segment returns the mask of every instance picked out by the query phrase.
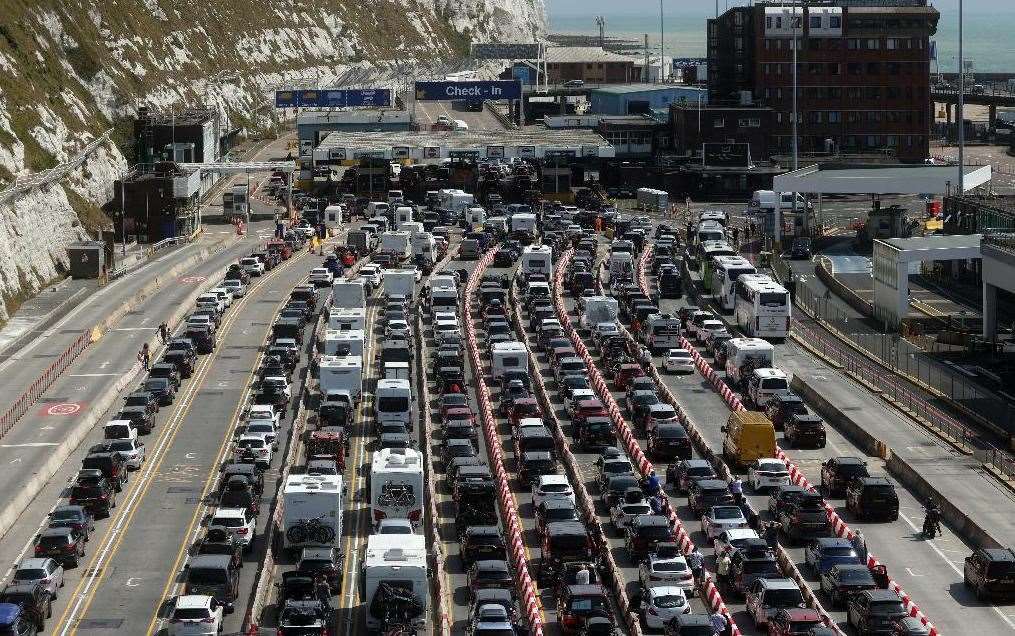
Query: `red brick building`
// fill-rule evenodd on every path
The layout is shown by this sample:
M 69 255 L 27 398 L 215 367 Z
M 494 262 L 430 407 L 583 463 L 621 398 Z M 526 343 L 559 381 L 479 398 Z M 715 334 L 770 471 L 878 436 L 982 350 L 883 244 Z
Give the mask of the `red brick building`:
M 939 13 L 924 0 L 836 0 L 793 5 L 789 3 L 758 3 L 753 6 L 733 8 L 708 23 L 709 87 L 711 103 L 744 103 L 748 100 L 774 109 L 770 146 L 772 153 L 786 154 L 792 150 L 793 42 L 799 42 L 797 53 L 798 144 L 800 154 L 893 152 L 902 161 L 921 161 L 929 155 L 929 132 L 933 120 L 929 89 L 930 38 L 936 31 Z
M 635 70 L 633 57 L 623 55 L 606 51 L 600 47 L 568 47 L 552 46 L 545 49 L 546 70 L 549 83 L 556 84 L 572 80 L 581 80 L 587 84 L 618 83 L 628 83 L 640 80 L 640 69 Z

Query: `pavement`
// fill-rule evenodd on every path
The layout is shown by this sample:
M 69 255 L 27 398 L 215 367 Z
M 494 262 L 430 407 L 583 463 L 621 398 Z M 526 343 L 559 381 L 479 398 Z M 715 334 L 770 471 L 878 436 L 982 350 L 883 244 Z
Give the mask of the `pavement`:
M 272 315 L 319 259 L 302 253 L 266 275 L 230 309 L 219 331 L 219 345 L 214 353 L 202 357 L 193 377 L 184 381 L 175 403 L 158 415 L 156 428 L 145 440 L 149 459 L 120 494 L 112 520 L 100 521 L 81 567 L 68 572 L 67 587 L 54 607 L 54 633 L 68 634 L 84 628 L 96 633 L 156 633 L 164 600 L 177 591 L 183 552 L 192 541 L 205 509 L 203 502 L 225 453 L 260 355 L 260 346 L 270 328 Z M 178 306 L 195 283 L 180 283 L 157 296 L 105 338 L 108 352 L 97 346 L 84 352 L 77 369 L 70 369 L 51 391 L 63 403 L 81 403 L 81 410 L 70 416 L 47 415 L 47 406 L 16 427 L 8 443 L 0 448 L 0 469 L 29 471 L 50 453 L 76 421 L 87 413 L 89 405 L 133 364 L 138 342 L 152 333 L 157 318 Z M 22 557 L 38 526 L 73 476 L 88 446 L 101 438 L 101 430 L 92 430 L 30 505 L 20 521 L 0 542 L 0 558 L 12 564 Z M 222 255 L 202 265 L 199 271 L 208 274 L 225 267 L 237 255 Z M 252 589 L 257 559 L 253 557 L 242 571 L 241 589 Z M 226 632 L 238 630 L 243 617 L 242 611 L 227 617 Z M 8 483 L 20 483 L 28 478 L 5 474 Z M 13 440 L 21 432 L 23 439 Z
M 823 396 L 870 433 L 887 442 L 896 451 L 919 467 L 920 474 L 942 488 L 943 497 L 960 505 L 969 516 L 1007 537 L 1010 533 L 1010 518 L 1015 509 L 1015 499 L 968 459 L 920 428 L 836 369 L 828 366 L 791 340 L 776 345 L 776 364 L 791 374 L 811 378 Z M 1003 634 L 1015 631 L 1011 610 L 979 602 L 962 583 L 962 561 L 974 548 L 955 529 L 946 527 L 943 535 L 929 542 L 918 536 L 923 518 L 923 497 L 895 482 L 900 502 L 900 519 L 893 523 L 861 522 L 845 511 L 843 500 L 831 500 L 840 516 L 854 528 L 862 529 L 870 549 L 942 633 L 976 633 Z M 712 449 L 721 449 L 721 428 L 730 412 L 726 404 L 698 374 L 687 376 L 666 375 L 668 387 L 673 391 Z M 823 450 L 786 450 L 811 483 L 820 483 L 820 463 L 833 456 L 865 456 L 872 473 L 885 473 L 884 462 L 865 453 L 841 431 L 828 426 L 828 443 Z M 816 592 L 817 580 L 804 565 L 803 549 L 789 546 L 788 551 Z M 662 309 L 670 313 L 687 304 L 685 300 L 662 300 Z M 759 512 L 767 508 L 767 497 L 751 493 L 750 500 Z M 833 618 L 845 627 L 844 611 L 831 611 Z M 826 597 L 821 597 L 826 609 L 831 609 Z

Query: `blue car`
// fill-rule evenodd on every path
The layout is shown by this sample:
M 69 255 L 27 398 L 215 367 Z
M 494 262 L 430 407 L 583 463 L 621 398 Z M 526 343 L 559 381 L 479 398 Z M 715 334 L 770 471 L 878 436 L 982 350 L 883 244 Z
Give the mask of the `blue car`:
M 825 573 L 835 565 L 842 564 L 862 564 L 859 556 L 852 545 L 846 538 L 816 538 L 805 547 L 805 561 L 817 575 Z

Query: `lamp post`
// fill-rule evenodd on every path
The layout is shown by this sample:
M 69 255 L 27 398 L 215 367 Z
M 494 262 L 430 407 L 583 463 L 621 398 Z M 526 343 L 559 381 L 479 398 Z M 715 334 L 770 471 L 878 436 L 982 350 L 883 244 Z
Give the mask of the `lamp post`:
M 660 59 L 659 82 L 663 84 L 664 78 L 664 25 L 663 0 L 660 0 Z
M 959 0 L 959 15 L 958 22 L 959 44 L 959 69 L 957 115 L 958 133 L 958 192 L 959 196 L 964 195 L 964 119 L 963 115 L 964 105 L 964 68 L 963 45 L 963 0 Z

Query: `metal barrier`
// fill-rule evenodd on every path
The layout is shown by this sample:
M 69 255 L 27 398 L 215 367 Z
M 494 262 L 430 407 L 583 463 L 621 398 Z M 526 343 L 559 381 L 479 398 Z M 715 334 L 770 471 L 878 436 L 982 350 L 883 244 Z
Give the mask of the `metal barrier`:
M 500 507 L 508 536 L 508 543 L 515 568 L 516 582 L 528 618 L 531 633 L 535 636 L 543 636 L 541 611 L 538 589 L 528 570 L 524 545 L 522 527 L 503 460 L 503 452 L 497 431 L 489 390 L 484 377 L 484 370 L 472 318 L 471 301 L 485 270 L 492 262 L 497 250 L 493 248 L 480 258 L 467 282 L 463 309 L 467 345 L 473 369 L 476 389 L 487 447 L 498 489 Z
M 83 147 L 76 157 L 67 162 L 50 169 L 23 177 L 16 177 L 14 183 L 8 188 L 0 192 L 0 205 L 6 205 L 21 197 L 31 189 L 45 185 L 62 178 L 78 167 L 100 146 L 107 142 L 113 129 L 111 128 Z
M 13 427 L 19 421 L 83 350 L 92 343 L 91 334 L 83 332 L 23 393 L 17 397 L 0 418 L 0 438 L 6 435 Z

